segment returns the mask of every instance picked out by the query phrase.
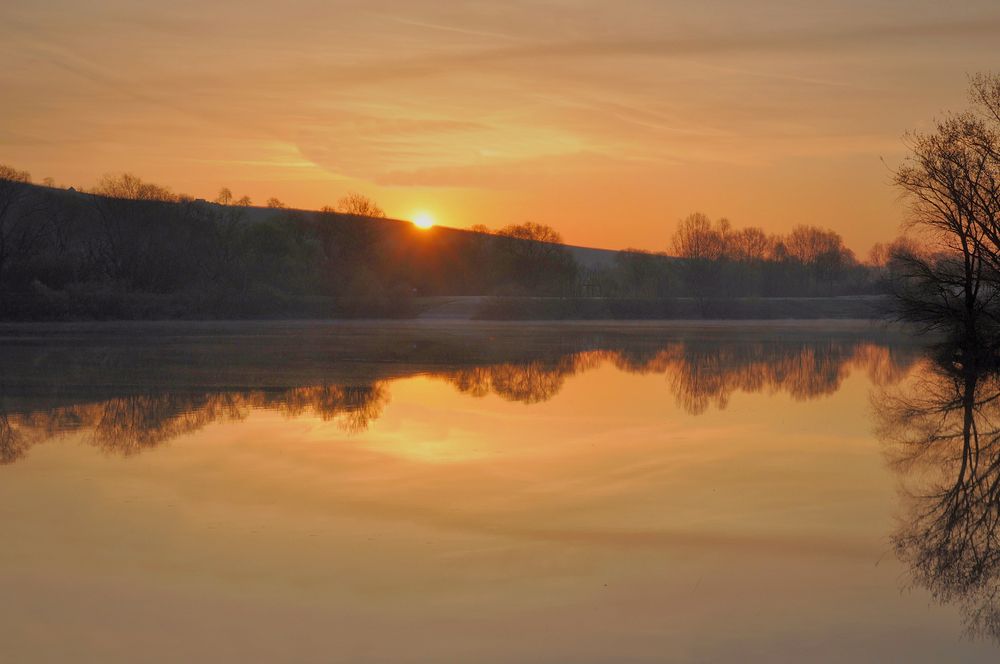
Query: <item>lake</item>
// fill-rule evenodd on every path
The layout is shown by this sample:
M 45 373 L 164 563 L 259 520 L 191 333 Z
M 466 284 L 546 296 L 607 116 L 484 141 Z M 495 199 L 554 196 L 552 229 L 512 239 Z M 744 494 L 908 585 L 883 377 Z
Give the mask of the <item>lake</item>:
M 996 577 L 992 575 L 995 491 L 989 469 L 1000 464 L 984 444 L 974 459 L 981 483 L 969 482 L 969 454 L 958 454 L 964 411 L 991 433 L 993 382 L 972 384 L 973 406 L 961 411 L 963 383 L 935 372 L 918 340 L 865 323 L 627 324 L 215 323 L 12 325 L 0 328 L 0 514 L 6 535 L 0 551 L 0 661 L 584 662 L 882 662 L 997 661 Z

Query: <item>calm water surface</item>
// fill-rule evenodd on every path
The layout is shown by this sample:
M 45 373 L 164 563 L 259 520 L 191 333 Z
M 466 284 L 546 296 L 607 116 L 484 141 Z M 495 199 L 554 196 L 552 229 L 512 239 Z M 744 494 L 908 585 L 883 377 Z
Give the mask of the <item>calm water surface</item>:
M 959 465 L 962 386 L 935 373 L 914 341 L 859 324 L 797 326 L 375 325 L 358 323 L 13 327 L 0 329 L 0 459 L 0 520 L 5 532 L 0 561 L 0 661 L 605 662 L 996 661 L 992 532 L 981 532 L 996 511 L 987 489 L 971 497 L 952 495 L 967 464 Z M 985 404 L 991 387 L 985 383 L 971 387 Z M 948 511 L 976 500 L 987 510 Z M 977 467 L 999 464 L 983 452 Z M 961 533 L 940 524 L 962 521 Z

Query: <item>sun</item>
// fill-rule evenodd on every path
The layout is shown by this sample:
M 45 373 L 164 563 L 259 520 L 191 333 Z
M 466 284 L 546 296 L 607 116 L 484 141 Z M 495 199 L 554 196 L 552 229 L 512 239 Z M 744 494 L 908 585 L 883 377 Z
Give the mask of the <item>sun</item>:
M 416 227 L 422 229 L 429 229 L 435 225 L 435 221 L 432 215 L 426 212 L 420 212 L 413 217 L 413 222 Z

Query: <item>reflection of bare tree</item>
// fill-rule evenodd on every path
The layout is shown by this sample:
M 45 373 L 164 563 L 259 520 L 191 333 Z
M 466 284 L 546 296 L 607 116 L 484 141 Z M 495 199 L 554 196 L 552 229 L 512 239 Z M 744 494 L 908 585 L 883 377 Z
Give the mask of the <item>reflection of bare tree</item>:
M 854 364 L 865 368 L 871 382 L 877 386 L 887 386 L 895 384 L 901 381 L 912 367 L 914 360 L 912 352 L 905 353 L 892 346 L 878 345 L 870 343 L 857 345 L 854 355 Z
M 6 414 L 0 414 L 0 464 L 7 464 L 15 462 L 24 455 L 30 445 L 29 441 L 22 431 L 12 425 L 9 418 Z
M 1000 639 L 1000 377 L 994 370 L 984 371 L 966 352 L 954 360 L 926 363 L 915 382 L 876 398 L 877 431 L 888 446 L 890 459 L 908 482 L 903 492 L 904 516 L 893 538 L 896 554 L 910 566 L 915 583 L 928 589 L 938 601 L 960 605 L 970 633 Z
M 195 431 L 212 422 L 223 419 L 238 419 L 243 416 L 238 402 L 229 395 L 191 396 L 169 394 L 139 395 L 109 400 L 97 406 L 96 417 L 92 427 L 92 439 L 95 445 L 109 451 L 125 455 L 133 454 L 184 434 Z

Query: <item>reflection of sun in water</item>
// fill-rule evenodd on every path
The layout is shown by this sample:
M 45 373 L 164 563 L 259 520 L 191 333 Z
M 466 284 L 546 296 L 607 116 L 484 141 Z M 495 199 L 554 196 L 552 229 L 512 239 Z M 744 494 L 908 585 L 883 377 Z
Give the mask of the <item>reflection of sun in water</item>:
M 421 229 L 428 229 L 435 225 L 434 219 L 428 212 L 420 212 L 412 219 L 415 226 Z

